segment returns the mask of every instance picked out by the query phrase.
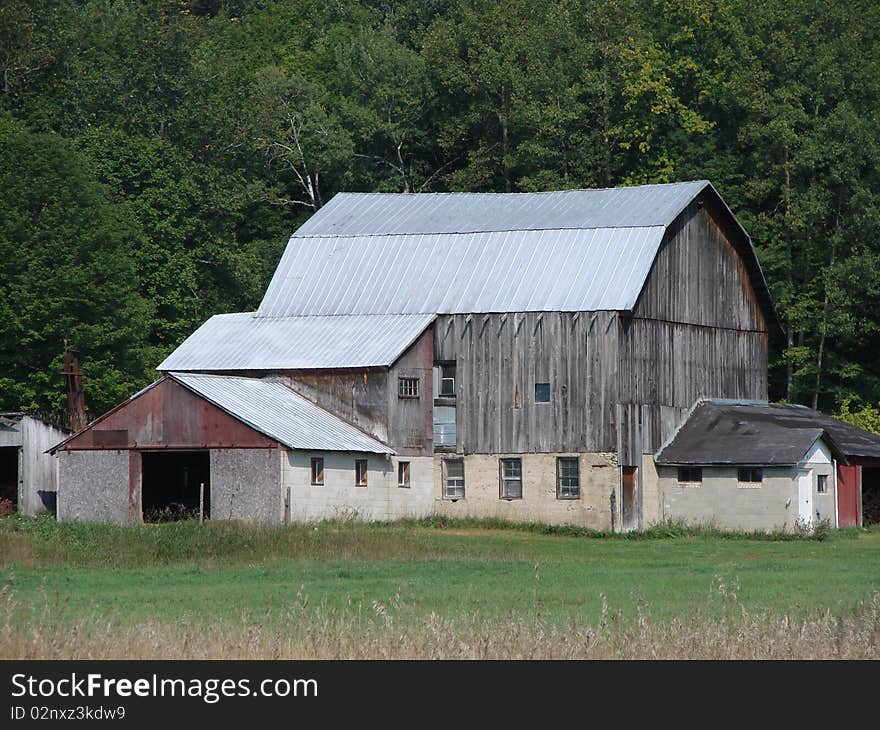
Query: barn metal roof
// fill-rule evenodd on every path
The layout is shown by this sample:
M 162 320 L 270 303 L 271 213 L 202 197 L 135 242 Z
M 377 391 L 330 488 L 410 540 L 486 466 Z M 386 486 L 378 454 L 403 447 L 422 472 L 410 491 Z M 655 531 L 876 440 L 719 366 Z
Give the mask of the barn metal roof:
M 734 401 L 712 399 L 699 401 L 675 434 L 655 455 L 658 464 L 794 465 L 800 462 L 817 438 L 823 438 L 839 458 L 846 460 L 880 459 L 880 436 L 800 405 Z
M 282 383 L 262 379 L 220 375 L 169 373 L 171 378 L 249 426 L 292 449 L 323 451 L 343 451 L 394 454 L 392 449 L 296 393 Z
M 631 310 L 635 303 L 649 272 L 665 230 L 663 226 L 645 227 L 510 231 L 463 234 L 416 234 L 328 238 L 292 236 L 258 311 L 258 315 L 426 314 L 537 311 Z
M 707 192 L 727 207 L 708 181 L 590 190 L 574 190 L 539 193 L 338 194 L 292 235 L 258 311 L 257 316 L 482 313 L 486 312 L 632 310 L 648 276 L 666 229 L 695 197 Z M 743 234 L 742 252 L 758 295 L 772 318 L 772 303 L 748 236 L 730 212 L 730 220 Z
M 667 226 L 710 182 L 703 181 L 628 187 L 526 193 L 422 193 L 418 194 L 374 193 L 339 193 L 295 233 L 293 237 L 314 237 L 319 236 L 348 237 L 378 235 L 465 233 L 561 229 L 616 228 Z
M 230 371 L 379 367 L 390 367 L 434 319 L 434 315 L 314 316 L 310 317 L 257 317 L 252 313 L 214 315 L 181 344 L 157 369 L 162 371 Z

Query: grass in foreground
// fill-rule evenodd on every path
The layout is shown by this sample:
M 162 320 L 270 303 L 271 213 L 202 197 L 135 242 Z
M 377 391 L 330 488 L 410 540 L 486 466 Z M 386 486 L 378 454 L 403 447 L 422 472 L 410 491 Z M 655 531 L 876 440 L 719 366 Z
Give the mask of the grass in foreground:
M 620 657 L 655 656 L 877 657 L 880 578 L 880 530 L 833 531 L 820 541 L 782 536 L 723 535 L 668 524 L 646 535 L 623 537 L 547 534 L 546 528 L 470 521 L 375 524 L 343 523 L 267 528 L 228 524 L 121 527 L 58 524 L 49 519 L 0 518 L 0 619 L 6 624 L 0 642 L 0 656 L 69 657 L 482 657 Z

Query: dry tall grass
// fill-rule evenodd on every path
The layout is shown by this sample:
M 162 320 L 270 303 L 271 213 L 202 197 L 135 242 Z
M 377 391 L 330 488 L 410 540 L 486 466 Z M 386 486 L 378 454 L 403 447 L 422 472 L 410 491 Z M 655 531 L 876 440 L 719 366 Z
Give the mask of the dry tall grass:
M 641 608 L 637 619 L 628 621 L 606 607 L 596 625 L 585 623 L 556 624 L 539 616 L 487 622 L 477 616 L 466 616 L 452 622 L 433 615 L 418 623 L 398 624 L 394 605 L 373 604 L 368 608 L 352 606 L 342 612 L 310 607 L 305 599 L 280 620 L 264 621 L 246 614 L 238 620 L 209 625 L 195 621 L 122 625 L 92 617 L 62 623 L 54 621 L 48 608 L 41 617 L 23 618 L 12 595 L 3 596 L 6 612 L 0 643 L 0 658 L 31 659 L 810 659 L 880 659 L 880 594 L 876 594 L 849 616 L 820 615 L 806 619 L 769 614 L 749 615 L 733 596 L 722 596 L 727 608 L 722 618 L 694 617 L 657 623 Z

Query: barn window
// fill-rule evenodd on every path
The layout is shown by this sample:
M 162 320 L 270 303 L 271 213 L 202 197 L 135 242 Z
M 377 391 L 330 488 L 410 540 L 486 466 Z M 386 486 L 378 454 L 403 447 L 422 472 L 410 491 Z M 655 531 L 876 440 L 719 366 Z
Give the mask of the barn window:
M 398 380 L 398 393 L 400 398 L 419 398 L 419 378 L 407 377 L 400 377 Z
M 738 488 L 758 488 L 761 486 L 763 479 L 763 473 L 761 468 L 740 468 L 738 471 Z
M 364 459 L 355 460 L 355 487 L 367 487 L 368 460 Z
M 700 486 L 702 482 L 702 469 L 699 467 L 680 467 L 678 470 L 678 475 L 677 480 L 679 484 L 690 486 Z
M 439 397 L 455 398 L 456 394 L 456 385 L 455 381 L 456 375 L 456 363 L 447 363 L 439 365 Z
M 579 461 L 577 457 L 557 457 L 557 499 L 578 499 L 580 496 L 579 473 Z
M 442 464 L 443 468 L 443 499 L 456 500 L 465 498 L 465 484 L 464 463 L 463 459 L 444 459 Z
M 410 488 L 410 462 L 404 462 L 402 461 L 398 463 L 398 487 L 403 488 Z
M 500 459 L 499 480 L 499 485 L 500 499 L 510 500 L 522 498 L 522 467 L 520 458 Z
M 311 476 L 311 485 L 324 485 L 324 459 L 319 457 L 315 458 L 311 458 L 311 466 L 310 470 Z
M 828 475 L 821 474 L 817 478 L 817 489 L 818 493 L 827 493 Z
M 549 403 L 551 399 L 550 383 L 536 383 L 535 388 L 535 401 L 538 403 Z

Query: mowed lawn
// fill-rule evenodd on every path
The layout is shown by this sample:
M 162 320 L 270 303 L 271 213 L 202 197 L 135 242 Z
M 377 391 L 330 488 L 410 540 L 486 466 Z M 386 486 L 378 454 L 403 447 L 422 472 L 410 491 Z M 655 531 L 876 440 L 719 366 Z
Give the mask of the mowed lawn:
M 640 611 L 655 621 L 697 615 L 709 617 L 736 610 L 812 617 L 826 611 L 846 617 L 880 590 L 880 529 L 833 532 L 824 541 L 724 538 L 709 534 L 641 538 L 570 536 L 462 523 L 439 527 L 431 522 L 375 525 L 340 523 L 272 528 L 225 524 L 179 524 L 132 527 L 60 525 L 49 519 L 0 518 L 0 579 L 7 611 L 53 622 L 88 619 L 130 623 L 146 621 L 200 623 L 242 619 L 270 626 L 302 613 L 393 616 L 398 623 L 422 621 L 432 614 L 447 619 L 481 617 L 493 622 L 533 616 L 555 623 L 599 621 L 604 601 L 608 611 L 633 619 Z

